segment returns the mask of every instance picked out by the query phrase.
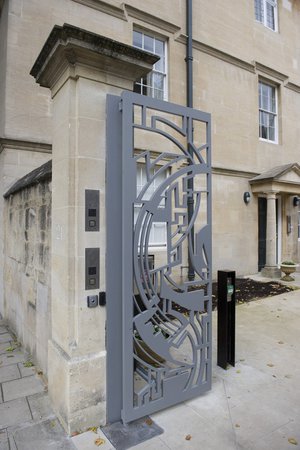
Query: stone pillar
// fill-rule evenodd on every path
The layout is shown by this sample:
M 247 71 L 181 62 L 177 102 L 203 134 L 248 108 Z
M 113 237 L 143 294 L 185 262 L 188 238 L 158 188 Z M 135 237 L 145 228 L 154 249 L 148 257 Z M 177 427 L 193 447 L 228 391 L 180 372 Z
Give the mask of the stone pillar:
M 92 426 L 106 423 L 106 384 L 105 307 L 87 308 L 87 296 L 105 291 L 105 256 L 106 250 L 105 191 L 106 137 L 106 94 L 119 94 L 126 89 L 132 90 L 134 81 L 149 72 L 158 58 L 140 50 L 72 26 L 64 25 L 63 27 L 55 26 L 30 72 L 40 85 L 51 89 L 53 101 L 53 168 L 52 183 L 53 187 L 52 208 L 52 337 L 49 342 L 48 370 L 49 392 L 55 411 L 68 432 L 85 429 Z M 100 232 L 85 232 L 85 189 L 100 190 Z M 85 291 L 85 248 L 100 247 L 100 287 L 96 290 Z
M 276 192 L 267 192 L 267 219 L 266 242 L 266 265 L 262 271 L 262 275 L 267 277 L 274 278 L 279 278 L 281 273 L 277 266 L 276 261 L 276 247 L 277 243 L 276 234 Z

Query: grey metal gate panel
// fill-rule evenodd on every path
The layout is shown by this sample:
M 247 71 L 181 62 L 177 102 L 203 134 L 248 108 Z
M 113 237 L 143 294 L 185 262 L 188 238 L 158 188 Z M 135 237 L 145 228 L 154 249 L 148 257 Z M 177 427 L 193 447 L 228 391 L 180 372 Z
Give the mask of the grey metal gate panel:
M 211 388 L 211 195 L 210 114 L 131 93 L 125 92 L 120 98 L 108 97 L 108 147 L 107 184 L 107 210 L 114 201 L 117 205 L 108 212 L 107 273 L 108 327 L 108 398 L 109 420 L 117 420 L 119 408 L 123 421 L 128 422 L 197 395 Z M 164 228 L 165 242 L 157 257 L 150 245 L 150 238 L 155 226 Z M 186 279 L 185 272 L 188 261 L 193 267 L 194 279 Z M 144 180 L 137 188 L 137 173 L 143 166 Z M 194 205 L 193 217 L 188 217 L 188 204 L 191 200 Z M 114 113 L 118 122 L 122 121 L 122 132 L 114 127 Z M 113 236 L 115 231 L 122 233 L 115 240 Z M 111 178 L 120 176 L 114 185 Z M 116 373 L 122 362 L 122 373 Z M 112 401 L 109 397 L 115 393 L 117 397 Z M 119 259 L 115 268 L 113 262 Z M 121 330 L 115 328 L 116 322 Z M 122 313 L 119 309 L 122 302 Z

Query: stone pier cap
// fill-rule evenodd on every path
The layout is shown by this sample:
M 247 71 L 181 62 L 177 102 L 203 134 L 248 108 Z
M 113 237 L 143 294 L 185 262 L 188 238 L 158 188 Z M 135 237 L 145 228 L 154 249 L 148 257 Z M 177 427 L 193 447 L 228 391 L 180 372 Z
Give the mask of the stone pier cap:
M 134 47 L 68 24 L 61 26 L 54 26 L 31 70 L 30 73 L 42 87 L 52 88 L 56 83 L 68 67 L 77 65 L 91 67 L 101 71 L 105 74 L 115 75 L 131 82 L 144 76 L 152 70 L 154 64 L 159 60 L 159 56 Z M 76 76 L 76 71 L 73 76 Z

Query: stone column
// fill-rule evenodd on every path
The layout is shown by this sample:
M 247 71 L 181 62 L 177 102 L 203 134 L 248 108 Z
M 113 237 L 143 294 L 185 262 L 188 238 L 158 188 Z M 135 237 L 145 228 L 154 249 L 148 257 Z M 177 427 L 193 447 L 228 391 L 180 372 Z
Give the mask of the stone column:
M 106 384 L 105 307 L 87 308 L 87 296 L 105 291 L 105 264 L 106 242 L 105 217 L 106 112 L 106 94 L 120 94 L 124 89 L 132 90 L 134 81 L 149 72 L 158 58 L 140 50 L 72 26 L 64 25 L 63 27 L 55 26 L 30 72 L 40 85 L 51 89 L 53 101 L 53 168 L 52 183 L 53 187 L 52 208 L 52 336 L 49 342 L 48 371 L 49 392 L 55 411 L 68 433 L 106 422 Z M 100 232 L 85 232 L 85 189 L 100 190 Z M 85 248 L 100 247 L 100 287 L 96 290 L 85 291 Z
M 266 265 L 262 271 L 262 275 L 268 277 L 272 278 L 276 278 L 280 277 L 280 269 L 278 269 L 276 262 L 276 241 L 277 243 L 276 234 L 276 192 L 267 192 L 267 219 L 266 242 Z

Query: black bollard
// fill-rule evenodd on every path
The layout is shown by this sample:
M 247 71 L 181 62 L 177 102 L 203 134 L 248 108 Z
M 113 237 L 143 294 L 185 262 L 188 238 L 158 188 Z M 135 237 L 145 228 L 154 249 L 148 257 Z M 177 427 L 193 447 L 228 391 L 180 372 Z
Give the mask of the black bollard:
M 218 271 L 218 320 L 217 365 L 226 370 L 228 363 L 235 367 L 235 271 L 224 270 L 226 271 Z

